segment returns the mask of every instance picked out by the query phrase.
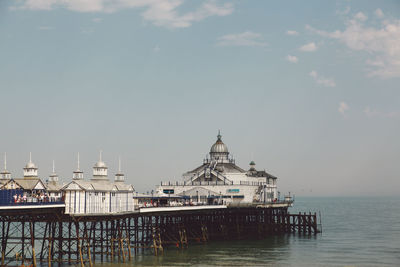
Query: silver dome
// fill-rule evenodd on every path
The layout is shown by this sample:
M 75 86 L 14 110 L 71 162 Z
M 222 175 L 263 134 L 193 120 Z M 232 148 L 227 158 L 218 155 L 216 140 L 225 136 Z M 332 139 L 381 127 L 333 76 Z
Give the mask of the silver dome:
M 98 161 L 95 165 L 94 167 L 99 168 L 107 168 L 105 163 L 102 161 Z
M 36 169 L 36 167 L 34 163 L 32 162 L 28 162 L 25 167 L 25 169 Z
M 219 134 L 218 134 L 216 143 L 213 144 L 210 150 L 210 153 L 229 153 L 228 150 L 227 146 L 223 143 L 221 137 L 223 137 Z

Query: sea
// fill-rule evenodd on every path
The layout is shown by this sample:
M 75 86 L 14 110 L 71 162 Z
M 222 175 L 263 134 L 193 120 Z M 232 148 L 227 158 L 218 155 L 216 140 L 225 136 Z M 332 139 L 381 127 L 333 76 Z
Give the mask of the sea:
M 272 236 L 264 239 L 256 240 L 221 241 L 211 241 L 205 244 L 189 244 L 188 249 L 181 249 L 174 247 L 165 248 L 163 255 L 154 256 L 152 251 L 141 253 L 128 263 L 115 263 L 99 264 L 98 266 L 217 266 L 357 266 L 400 266 L 400 197 L 296 197 L 294 206 L 288 210 L 292 213 L 310 211 L 321 215 L 322 233 L 315 235 L 307 236 L 295 234 L 288 234 L 280 236 Z

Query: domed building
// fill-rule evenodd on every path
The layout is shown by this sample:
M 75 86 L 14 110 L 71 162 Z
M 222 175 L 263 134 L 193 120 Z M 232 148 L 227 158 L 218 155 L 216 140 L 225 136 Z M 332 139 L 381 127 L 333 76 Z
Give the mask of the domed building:
M 212 146 L 210 150 L 210 159 L 215 161 L 221 163 L 229 162 L 229 156 L 228 147 L 223 143 L 221 133 L 220 135 L 220 131 L 219 131 L 217 136 L 217 140 Z
M 276 177 L 266 172 L 265 170 L 261 171 L 256 170 L 254 160 L 250 164 L 250 169 L 247 171 L 237 166 L 234 159 L 230 154 L 227 145 L 223 142 L 220 132 L 218 132 L 217 139 L 210 149 L 209 155 L 203 160 L 203 164 L 196 168 L 183 174 L 183 180 L 178 182 L 162 182 L 156 191 L 166 194 L 172 194 L 189 197 L 195 202 L 207 203 L 220 202 L 226 203 L 237 202 L 247 203 L 262 202 L 272 202 L 277 196 Z

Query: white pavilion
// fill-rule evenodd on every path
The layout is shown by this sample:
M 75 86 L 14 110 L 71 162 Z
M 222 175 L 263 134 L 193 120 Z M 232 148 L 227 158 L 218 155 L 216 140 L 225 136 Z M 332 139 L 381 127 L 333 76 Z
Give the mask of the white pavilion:
M 93 166 L 93 177 L 89 180 L 84 180 L 83 172 L 80 170 L 79 153 L 78 156 L 78 165 L 77 170 L 73 172 L 73 180 L 62 188 L 65 193 L 65 203 L 66 207 L 65 212 L 68 214 L 105 214 L 130 212 L 134 210 L 133 198 L 134 186 L 125 183 L 125 178 L 121 170 L 121 164 L 119 159 L 119 169 L 114 181 L 110 181 L 108 177 L 108 168 L 102 158 L 102 153 L 100 152 L 99 161 Z
M 181 181 L 167 182 L 163 182 L 157 187 L 156 192 L 161 195 L 172 195 L 189 196 L 193 202 L 209 203 L 220 202 L 226 203 L 239 202 L 243 203 L 266 202 L 272 202 L 277 197 L 277 178 L 263 170 L 256 170 L 254 161 L 250 161 L 250 167 L 248 171 L 241 168 L 235 164 L 235 160 L 231 157 L 227 146 L 223 143 L 221 134 L 218 133 L 217 140 L 211 147 L 208 157 L 203 160 L 203 164 L 196 168 L 183 174 L 183 178 Z

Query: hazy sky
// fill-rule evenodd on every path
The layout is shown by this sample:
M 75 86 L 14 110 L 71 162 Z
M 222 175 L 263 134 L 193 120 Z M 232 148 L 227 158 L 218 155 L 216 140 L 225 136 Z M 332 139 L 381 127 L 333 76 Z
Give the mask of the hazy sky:
M 1 0 L 0 7 L 0 152 L 7 152 L 9 169 L 15 177 L 20 177 L 31 151 L 41 177 L 45 178 L 50 174 L 52 159 L 56 161 L 56 170 L 64 182 L 69 181 L 76 166 L 76 153 L 80 151 L 82 168 L 86 178 L 90 177 L 101 148 L 112 178 L 116 170 L 119 154 L 128 181 L 140 192 L 150 190 L 161 181 L 181 179 L 181 174 L 199 165 L 216 139 L 218 128 L 239 166 L 247 169 L 249 161 L 254 160 L 259 168 L 278 176 L 279 191 L 305 195 L 397 195 L 400 183 L 400 1 L 264 1 L 52 0 Z

